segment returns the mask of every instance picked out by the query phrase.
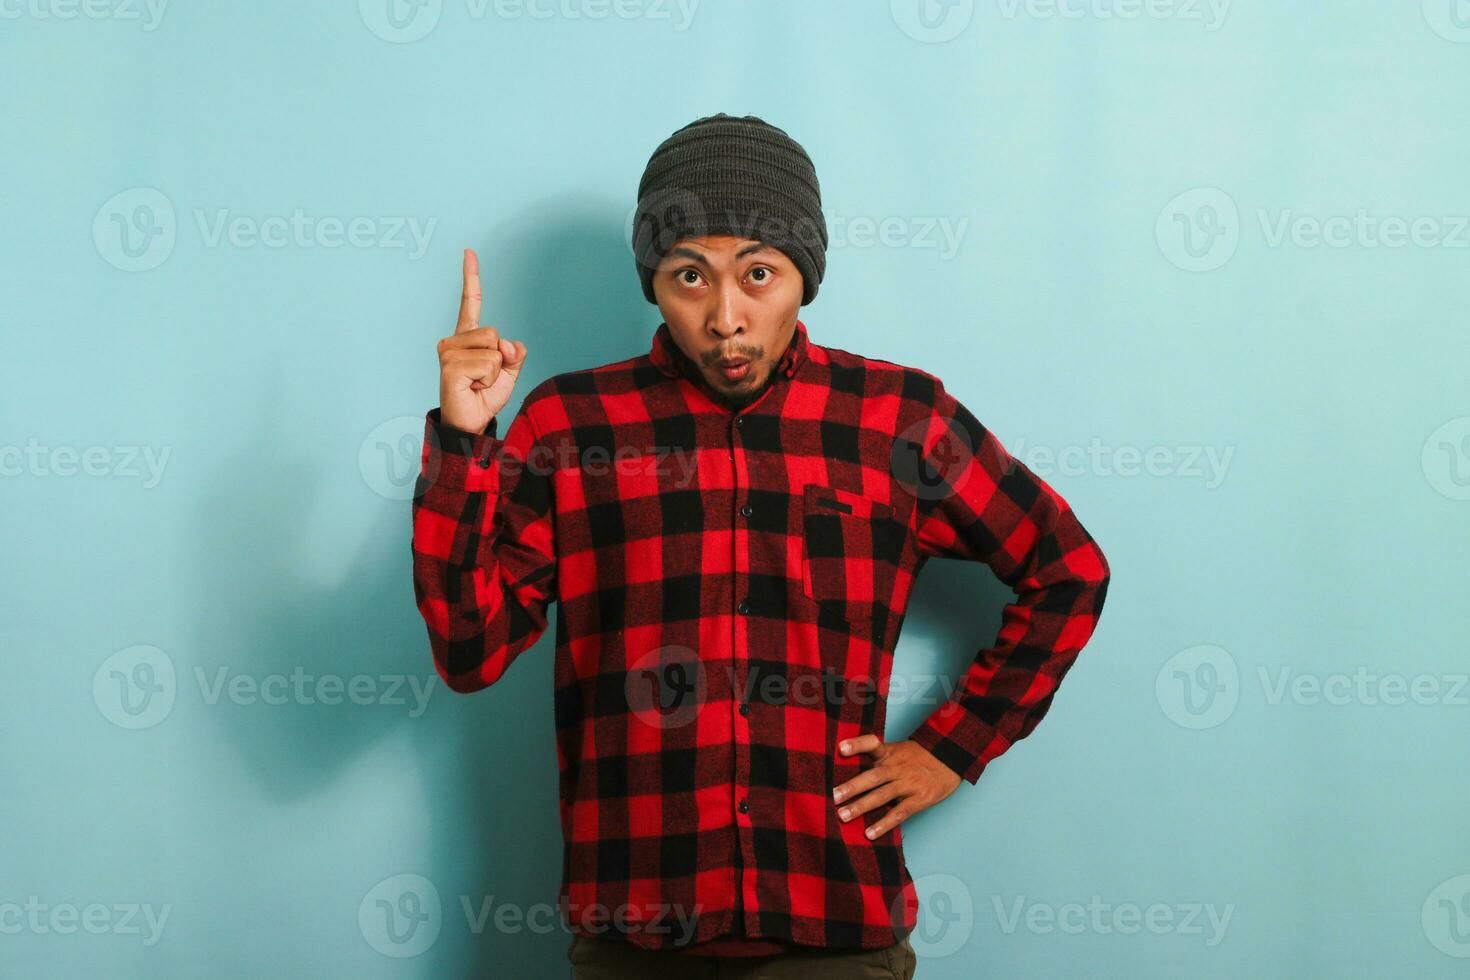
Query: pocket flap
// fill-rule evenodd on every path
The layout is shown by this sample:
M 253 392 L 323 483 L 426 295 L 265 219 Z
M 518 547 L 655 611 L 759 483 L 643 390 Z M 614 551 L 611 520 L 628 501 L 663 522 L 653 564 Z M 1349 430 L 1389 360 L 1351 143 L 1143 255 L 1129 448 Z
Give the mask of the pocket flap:
M 865 519 L 887 518 L 892 516 L 893 511 L 891 506 L 872 499 L 855 492 L 837 488 L 826 487 L 812 484 L 805 487 L 805 508 L 808 513 L 828 511 Z

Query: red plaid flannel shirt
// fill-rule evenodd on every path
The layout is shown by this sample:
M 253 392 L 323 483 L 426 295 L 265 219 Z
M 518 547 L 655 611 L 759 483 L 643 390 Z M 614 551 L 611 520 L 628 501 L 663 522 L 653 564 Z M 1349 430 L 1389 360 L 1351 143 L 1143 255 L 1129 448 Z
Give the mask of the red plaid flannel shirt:
M 1059 494 L 1016 459 L 928 372 L 812 343 L 800 320 L 767 390 L 737 413 L 719 403 L 661 323 L 649 354 L 551 377 L 530 390 L 502 439 L 493 420 L 483 434 L 460 433 L 429 412 L 413 511 L 413 581 L 437 670 L 449 687 L 466 694 L 492 685 L 546 629 L 548 604 L 556 600 L 554 697 L 564 864 L 558 903 L 572 932 L 624 940 L 649 949 L 685 949 L 721 936 L 719 946 L 877 948 L 902 940 L 916 925 L 918 899 L 902 853 L 902 825 L 872 841 L 863 834 L 896 804 L 892 800 L 847 823 L 839 820 L 831 789 L 874 765 L 870 754 L 841 756 L 840 739 L 884 731 L 893 653 L 917 575 L 932 556 L 982 561 L 1015 591 L 994 645 L 981 649 L 952 694 L 909 736 L 969 782 L 1038 723 L 1098 620 L 1110 575 L 1102 552 Z

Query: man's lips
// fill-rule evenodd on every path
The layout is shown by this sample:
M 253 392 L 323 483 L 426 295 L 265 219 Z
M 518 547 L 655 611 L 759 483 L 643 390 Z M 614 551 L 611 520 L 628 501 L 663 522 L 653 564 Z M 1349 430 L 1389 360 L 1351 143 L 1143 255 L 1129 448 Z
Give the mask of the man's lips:
M 716 362 L 716 366 L 727 379 L 733 381 L 743 379 L 749 373 L 749 359 L 737 359 L 727 360 L 723 359 Z

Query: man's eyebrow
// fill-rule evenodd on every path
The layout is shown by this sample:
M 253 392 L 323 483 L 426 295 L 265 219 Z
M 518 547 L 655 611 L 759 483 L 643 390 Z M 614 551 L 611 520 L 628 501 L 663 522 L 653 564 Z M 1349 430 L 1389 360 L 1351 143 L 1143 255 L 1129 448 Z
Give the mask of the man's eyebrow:
M 687 257 L 708 267 L 709 263 L 703 254 L 684 246 L 677 246 L 670 250 L 669 254 Z M 746 246 L 735 254 L 737 259 L 756 252 L 768 250 L 769 246 L 763 242 L 757 242 L 749 246 Z

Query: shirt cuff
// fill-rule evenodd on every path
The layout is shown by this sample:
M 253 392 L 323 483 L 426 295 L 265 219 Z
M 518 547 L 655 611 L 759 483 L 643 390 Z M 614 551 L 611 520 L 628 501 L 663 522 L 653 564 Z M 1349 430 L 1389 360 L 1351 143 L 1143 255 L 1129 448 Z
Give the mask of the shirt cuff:
M 500 475 L 495 456 L 505 440 L 497 437 L 498 418 L 492 418 L 482 434 L 473 434 L 451 426 L 441 420 L 440 410 L 437 406 L 426 414 L 423 450 L 421 456 L 421 477 L 428 485 L 466 492 L 499 492 Z
M 990 760 L 983 754 L 991 739 L 988 728 L 952 700 L 939 706 L 911 735 L 910 739 L 925 748 L 937 759 L 970 783 L 975 784 Z

